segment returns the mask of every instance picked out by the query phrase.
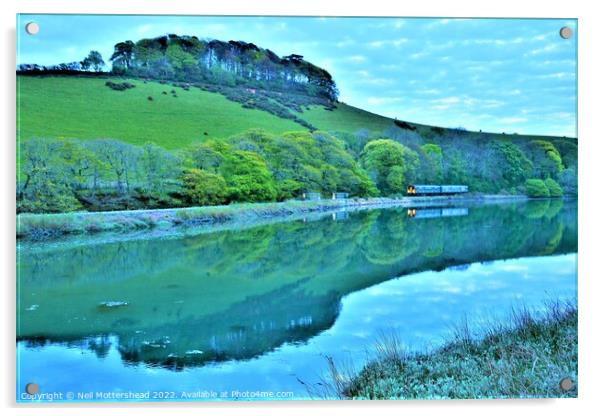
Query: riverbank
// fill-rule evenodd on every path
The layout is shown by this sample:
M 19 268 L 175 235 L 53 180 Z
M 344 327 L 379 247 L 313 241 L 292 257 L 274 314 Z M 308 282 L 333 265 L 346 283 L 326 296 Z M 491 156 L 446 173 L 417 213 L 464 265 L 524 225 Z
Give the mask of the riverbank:
M 168 229 L 178 227 L 194 227 L 211 226 L 234 222 L 249 224 L 270 218 L 283 218 L 312 213 L 323 213 L 398 206 L 415 208 L 444 206 L 465 203 L 525 200 L 526 197 L 518 195 L 486 195 L 482 196 L 449 196 L 353 199 L 306 201 L 288 201 L 276 203 L 236 204 L 222 206 L 212 206 L 168 209 L 97 212 L 78 212 L 58 214 L 33 214 L 25 213 L 17 215 L 17 238 L 36 240 L 57 238 L 66 235 L 108 232 L 121 232 L 154 229 Z
M 518 398 L 577 397 L 578 393 L 576 384 L 566 392 L 560 388 L 560 381 L 568 376 L 574 383 L 577 379 L 577 322 L 577 306 L 570 304 L 553 303 L 549 305 L 545 313 L 538 315 L 523 310 L 513 312 L 509 325 L 494 325 L 486 329 L 480 339 L 465 327 L 456 331 L 455 338 L 440 348 L 431 352 L 416 354 L 406 354 L 397 339 L 389 337 L 376 346 L 377 357 L 347 382 L 340 381 L 331 385 L 340 397 L 358 399 L 433 399 Z M 336 380 L 345 380 L 332 363 L 331 372 Z

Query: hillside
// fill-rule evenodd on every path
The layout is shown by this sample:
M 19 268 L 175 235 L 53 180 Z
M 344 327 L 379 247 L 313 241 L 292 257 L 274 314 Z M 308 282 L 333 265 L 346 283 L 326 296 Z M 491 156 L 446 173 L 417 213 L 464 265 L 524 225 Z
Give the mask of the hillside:
M 274 134 L 308 129 L 291 120 L 282 118 L 262 110 L 244 107 L 239 103 L 229 100 L 219 93 L 204 91 L 198 88 L 185 89 L 171 85 L 157 82 L 128 79 L 136 87 L 125 91 L 114 91 L 104 85 L 109 77 L 80 77 L 58 76 L 39 77 L 17 76 L 17 94 L 19 122 L 17 126 L 19 138 L 26 139 L 36 137 L 89 139 L 94 138 L 114 138 L 134 144 L 142 144 L 150 141 L 168 149 L 177 149 L 207 138 L 226 138 L 252 128 L 260 128 Z M 342 103 L 337 103 L 335 109 L 329 110 L 319 105 L 313 105 L 302 112 L 295 113 L 321 131 L 354 133 L 366 129 L 377 134 L 394 127 L 394 120 Z M 487 133 L 490 138 L 504 138 L 519 141 L 533 138 L 537 136 L 506 135 Z M 409 126 L 416 127 L 418 134 L 428 135 L 434 127 L 409 122 Z M 464 137 L 477 140 L 486 133 L 466 132 Z M 559 137 L 542 137 L 557 141 Z M 177 98 L 173 97 L 172 90 L 176 92 Z M 442 133 L 448 130 L 440 127 Z

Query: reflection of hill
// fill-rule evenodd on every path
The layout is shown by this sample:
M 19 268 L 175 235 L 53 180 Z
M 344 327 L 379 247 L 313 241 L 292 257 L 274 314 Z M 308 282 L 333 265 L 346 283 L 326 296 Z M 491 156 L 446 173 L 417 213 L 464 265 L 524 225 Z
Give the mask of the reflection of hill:
M 340 297 L 344 295 L 398 276 L 425 270 L 441 270 L 451 266 L 508 258 L 573 252 L 577 250 L 576 205 L 559 201 L 538 201 L 529 203 L 471 208 L 468 216 L 422 219 L 408 218 L 405 210 L 393 209 L 353 213 L 345 221 L 333 221 L 328 218 L 319 221 L 279 223 L 238 231 L 225 231 L 179 239 L 124 242 L 94 246 L 62 247 L 30 255 L 22 250 L 20 269 L 19 338 L 34 343 L 47 341 L 85 344 L 101 355 L 106 349 L 106 335 L 116 334 L 123 359 L 129 362 L 145 362 L 177 369 L 210 361 L 251 358 L 289 342 L 302 342 L 331 326 L 338 315 Z M 113 308 L 98 307 L 102 301 L 124 301 L 129 305 Z

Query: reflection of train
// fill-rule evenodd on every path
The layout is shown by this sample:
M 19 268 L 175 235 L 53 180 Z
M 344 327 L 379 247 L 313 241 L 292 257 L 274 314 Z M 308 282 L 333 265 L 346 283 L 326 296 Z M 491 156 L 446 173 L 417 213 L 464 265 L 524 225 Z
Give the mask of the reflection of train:
M 409 184 L 407 188 L 406 192 L 408 196 L 418 196 L 441 195 L 450 195 L 464 193 L 468 193 L 468 186 L 462 185 L 417 185 Z
M 409 208 L 407 212 L 407 216 L 411 218 L 437 218 L 441 217 L 462 216 L 468 215 L 468 208 L 462 208 L 450 207 L 448 208 L 427 208 L 423 209 Z

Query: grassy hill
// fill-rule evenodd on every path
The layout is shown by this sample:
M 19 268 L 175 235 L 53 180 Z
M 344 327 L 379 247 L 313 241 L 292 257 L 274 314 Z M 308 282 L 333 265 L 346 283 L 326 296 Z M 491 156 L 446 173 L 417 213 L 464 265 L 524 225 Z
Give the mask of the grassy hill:
M 22 140 L 37 137 L 57 137 L 86 139 L 99 138 L 115 138 L 134 144 L 141 144 L 150 141 L 169 149 L 179 148 L 208 137 L 225 138 L 252 128 L 260 128 L 272 133 L 304 130 L 308 129 L 291 120 L 281 118 L 262 110 L 245 108 L 240 104 L 226 99 L 223 95 L 194 88 L 187 89 L 157 82 L 136 80 L 127 80 L 137 87 L 124 91 L 115 91 L 105 86 L 106 78 L 18 76 L 17 81 L 17 96 L 19 107 L 18 132 Z M 315 106 L 299 115 L 321 130 L 354 132 L 362 128 L 381 131 L 394 125 L 391 119 L 373 114 L 344 104 L 339 104 L 337 109 L 330 112 L 319 106 Z M 175 98 L 172 93 L 172 89 L 177 93 Z
M 186 89 L 153 81 L 127 80 L 137 87 L 124 91 L 114 91 L 104 85 L 107 79 L 90 77 L 47 77 L 17 76 L 18 133 L 21 140 L 36 137 L 55 137 L 89 139 L 96 138 L 114 138 L 138 145 L 150 141 L 168 149 L 176 149 L 207 138 L 226 138 L 251 128 L 260 128 L 272 133 L 308 130 L 299 124 L 258 109 L 245 108 L 239 103 L 228 100 L 221 94 L 194 88 Z M 354 133 L 361 129 L 379 132 L 395 127 L 394 120 L 339 102 L 335 110 L 327 110 L 321 106 L 313 106 L 297 115 L 320 130 Z M 433 130 L 431 126 L 410 123 L 423 137 Z M 490 138 L 508 138 L 520 141 L 526 136 L 491 134 Z M 478 140 L 483 134 L 478 132 L 467 132 L 464 137 Z

